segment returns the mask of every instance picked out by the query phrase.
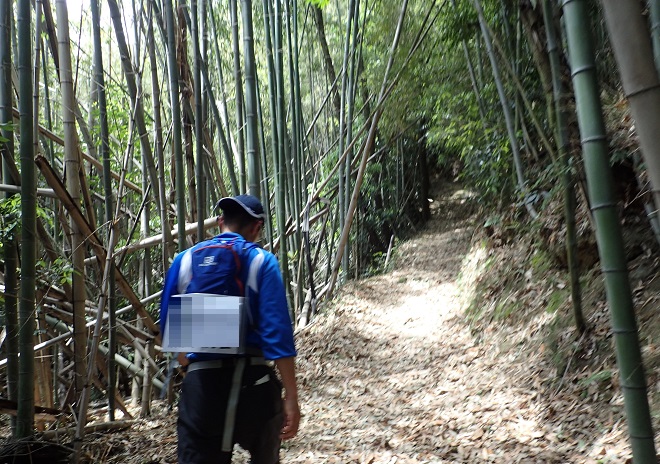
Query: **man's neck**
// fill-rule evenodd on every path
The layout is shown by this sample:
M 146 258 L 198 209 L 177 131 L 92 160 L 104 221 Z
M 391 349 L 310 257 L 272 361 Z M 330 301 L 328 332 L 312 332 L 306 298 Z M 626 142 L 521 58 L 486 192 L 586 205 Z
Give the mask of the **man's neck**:
M 250 241 L 246 236 L 245 234 L 238 230 L 233 229 L 225 226 L 221 229 L 222 233 L 230 233 L 239 235 L 243 238 L 248 241 Z

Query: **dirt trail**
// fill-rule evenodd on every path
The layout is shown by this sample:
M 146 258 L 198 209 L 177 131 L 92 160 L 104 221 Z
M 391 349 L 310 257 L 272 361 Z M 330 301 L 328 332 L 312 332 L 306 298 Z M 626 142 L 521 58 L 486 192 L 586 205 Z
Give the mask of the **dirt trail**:
M 465 314 L 465 305 L 470 296 L 474 256 L 469 249 L 475 224 L 467 193 L 449 185 L 435 195 L 432 219 L 416 237 L 399 247 L 393 272 L 348 284 L 335 304 L 335 311 L 298 338 L 303 420 L 300 435 L 283 454 L 283 462 L 330 463 L 539 463 L 624 462 L 628 452 L 623 426 L 611 413 L 596 411 L 587 402 L 556 392 L 546 379 L 557 379 L 557 373 L 540 351 L 531 351 L 527 341 L 533 337 L 540 321 L 503 333 L 485 327 L 490 333 L 471 333 Z
M 529 343 L 542 330 L 544 311 L 524 326 L 504 330 L 488 325 L 472 332 L 465 316 L 465 304 L 469 299 L 476 258 L 470 247 L 476 221 L 471 212 L 469 194 L 450 185 L 435 194 L 432 219 L 413 239 L 399 246 L 393 270 L 387 274 L 349 283 L 317 322 L 297 335 L 300 396 L 303 416 L 299 437 L 283 445 L 282 463 L 358 463 L 362 464 L 427 463 L 624 463 L 629 454 L 620 411 L 621 398 L 612 397 L 612 407 L 603 408 L 556 388 L 556 379 L 562 376 L 542 352 Z M 95 447 L 96 462 L 176 462 L 175 412 L 168 414 L 161 408 L 150 421 L 141 421 L 131 429 L 103 442 L 104 448 Z M 248 462 L 240 454 L 234 462 Z

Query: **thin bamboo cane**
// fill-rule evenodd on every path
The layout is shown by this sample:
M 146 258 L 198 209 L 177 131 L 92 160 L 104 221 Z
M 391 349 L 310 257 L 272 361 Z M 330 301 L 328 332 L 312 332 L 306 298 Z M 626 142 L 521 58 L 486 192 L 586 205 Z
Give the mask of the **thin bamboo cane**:
M 571 299 L 576 327 L 581 334 L 586 328 L 586 324 L 582 310 L 582 303 L 577 256 L 577 242 L 575 216 L 576 202 L 573 176 L 568 148 L 567 113 L 565 98 L 566 91 L 562 84 L 558 45 L 550 0 L 543 0 L 543 10 L 547 41 L 548 52 L 550 59 L 553 87 L 553 97 L 555 106 L 556 126 L 555 132 L 562 172 L 560 174 L 564 195 L 564 204 L 566 227 L 566 249 L 571 289 Z
M 179 74 L 177 58 L 176 39 L 176 30 L 172 0 L 164 0 L 163 7 L 166 19 L 167 35 L 167 58 L 171 101 L 170 102 L 172 126 L 172 147 L 174 155 L 174 168 L 176 179 L 176 197 L 177 215 L 179 226 L 179 237 L 185 237 L 185 231 L 182 226 L 185 222 L 185 189 L 181 131 L 181 110 L 179 100 Z M 179 251 L 183 251 L 186 247 L 185 240 L 179 240 Z
M 73 203 L 79 205 L 81 201 L 80 164 L 77 149 L 76 130 L 75 126 L 73 76 L 72 70 L 67 6 L 65 0 L 56 0 L 56 7 L 58 22 L 58 51 L 60 67 L 60 83 L 62 99 L 62 119 L 64 128 L 65 170 L 66 186 Z M 83 389 L 86 367 L 86 335 L 84 315 L 85 292 L 84 277 L 84 267 L 85 249 L 83 235 L 76 222 L 69 219 L 69 240 L 71 248 L 71 259 L 73 271 L 72 278 L 72 297 L 74 320 L 74 330 L 75 396 L 77 401 Z
M 214 37 L 214 47 L 217 64 L 218 77 L 220 86 L 220 93 L 222 102 L 223 118 L 219 117 L 217 106 L 214 103 L 212 109 L 215 108 L 214 117 L 216 121 L 216 126 L 220 135 L 220 139 L 223 149 L 232 186 L 232 191 L 234 195 L 238 194 L 240 190 L 236 176 L 234 164 L 233 160 L 237 153 L 233 153 L 222 129 L 223 125 L 220 121 L 222 120 L 227 127 L 227 133 L 231 134 L 229 127 L 229 119 L 227 107 L 227 99 L 225 85 L 222 68 L 223 68 L 218 42 L 218 32 L 216 22 L 216 17 L 214 13 L 213 4 L 209 3 L 211 18 L 211 24 Z M 212 86 L 209 79 L 205 78 L 209 91 L 212 91 Z M 216 102 L 211 93 L 210 102 Z
M 528 200 L 528 189 L 521 159 L 518 140 L 514 128 L 514 122 L 512 117 L 510 104 L 503 86 L 498 63 L 493 48 L 492 37 L 486 22 L 480 0 L 473 0 L 473 4 L 477 12 L 482 33 L 491 64 L 491 69 L 498 93 L 508 135 L 519 189 L 525 200 L 525 206 L 532 218 L 536 218 L 538 215 L 533 206 Z
M 158 175 L 160 202 L 161 211 L 160 212 L 162 236 L 161 247 L 161 258 L 163 273 L 167 272 L 169 265 L 169 258 L 173 255 L 172 239 L 170 231 L 166 196 L 164 146 L 162 130 L 160 87 L 158 76 L 158 68 L 155 49 L 155 42 L 153 22 L 153 6 L 154 2 L 149 2 L 149 17 L 148 22 L 147 45 L 151 70 L 152 110 L 154 128 L 155 150 L 158 167 Z
M 21 238 L 21 281 L 19 307 L 19 349 L 20 353 L 19 364 L 18 409 L 16 431 L 16 438 L 30 437 L 33 433 L 34 419 L 34 367 L 33 344 L 35 297 L 36 257 L 36 185 L 34 173 L 34 159 L 32 125 L 33 113 L 31 101 L 32 90 L 31 55 L 31 2 L 27 0 L 18 0 L 17 6 L 18 50 L 19 100 L 20 116 L 20 133 L 19 146 L 21 165 L 21 217 L 22 221 Z
M 247 192 L 247 183 L 245 159 L 245 138 L 244 125 L 245 123 L 243 109 L 244 109 L 243 80 L 240 62 L 241 55 L 240 52 L 240 42 L 238 26 L 237 0 L 229 0 L 230 20 L 230 26 L 232 38 L 233 50 L 234 77 L 235 93 L 235 103 L 237 134 L 237 155 L 240 185 L 240 192 Z
M 256 62 L 254 44 L 254 31 L 252 13 L 252 0 L 241 0 L 241 11 L 243 23 L 244 62 L 245 74 L 245 123 L 246 129 L 245 133 L 247 169 L 247 182 L 248 192 L 257 197 L 261 196 L 260 192 L 259 157 L 257 94 L 256 69 Z
M 127 89 L 134 109 L 136 123 L 142 151 L 148 168 L 147 173 L 154 192 L 154 200 L 157 210 L 161 211 L 160 204 L 160 197 L 158 193 L 158 177 L 156 171 L 151 144 L 146 127 L 144 110 L 141 92 L 137 85 L 135 77 L 136 71 L 130 59 L 130 55 L 126 41 L 118 5 L 116 0 L 108 0 L 108 4 L 118 46 Z
M 404 0 L 402 5 L 400 14 L 383 79 L 380 92 L 376 111 L 371 121 L 371 125 L 365 146 L 363 150 L 360 166 L 348 211 L 346 222 L 342 230 L 340 240 L 332 268 L 332 272 L 327 287 L 327 295 L 332 296 L 344 250 L 350 231 L 351 223 L 357 206 L 357 202 L 367 163 L 369 151 L 374 142 L 378 123 L 382 114 L 382 104 L 387 92 L 389 74 L 393 64 L 394 56 L 398 46 L 408 5 L 408 1 Z
M 192 22 L 191 32 L 192 36 L 193 62 L 194 115 L 195 149 L 196 160 L 195 161 L 195 170 L 197 190 L 196 207 L 198 225 L 197 234 L 197 242 L 204 240 L 204 222 L 206 206 L 204 184 L 204 161 L 205 155 L 203 141 L 203 119 L 202 96 L 201 58 L 199 24 L 200 22 L 198 0 L 191 0 Z
M 11 28 L 12 2 L 8 0 L 0 0 L 0 121 L 2 125 L 0 134 L 7 140 L 0 145 L 0 150 L 2 158 L 2 177 L 5 184 L 16 184 L 12 171 L 14 151 L 14 135 L 9 126 L 13 122 L 12 107 L 12 84 Z M 19 286 L 17 269 L 18 265 L 17 237 L 12 237 L 3 244 L 3 255 L 5 267 L 4 277 L 5 323 L 7 331 L 6 348 L 8 364 L 7 381 L 8 398 L 13 401 L 18 401 L 19 359 L 18 361 L 19 343 L 18 298 Z M 12 435 L 15 435 L 16 419 L 12 417 L 11 422 Z M 11 198 L 12 194 L 8 193 L 5 198 Z
M 74 203 L 66 190 L 48 162 L 43 156 L 39 155 L 34 160 L 34 161 L 44 177 L 44 179 L 55 191 L 62 202 L 64 207 L 82 230 L 98 258 L 104 263 L 107 253 L 101 242 L 96 235 L 95 231 L 91 228 L 82 214 L 79 207 Z M 143 318 L 148 329 L 155 333 L 159 333 L 159 329 L 151 316 L 146 310 L 120 270 L 115 269 L 115 275 L 119 288 L 132 305 L 142 319 Z

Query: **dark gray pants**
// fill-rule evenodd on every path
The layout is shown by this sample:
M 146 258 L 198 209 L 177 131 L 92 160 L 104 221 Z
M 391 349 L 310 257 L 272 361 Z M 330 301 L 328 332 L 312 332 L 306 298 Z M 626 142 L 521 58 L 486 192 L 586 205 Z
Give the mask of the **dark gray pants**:
M 226 406 L 232 382 L 233 367 L 196 370 L 187 374 L 184 380 L 179 405 L 179 416 L 177 425 L 178 439 L 178 454 L 179 464 L 231 464 L 231 453 L 222 451 Z M 282 400 L 282 386 L 269 366 L 246 366 L 236 414 L 233 441 L 250 453 L 252 464 L 279 464 L 280 433 L 283 423 Z M 264 376 L 269 376 L 268 381 L 261 383 Z

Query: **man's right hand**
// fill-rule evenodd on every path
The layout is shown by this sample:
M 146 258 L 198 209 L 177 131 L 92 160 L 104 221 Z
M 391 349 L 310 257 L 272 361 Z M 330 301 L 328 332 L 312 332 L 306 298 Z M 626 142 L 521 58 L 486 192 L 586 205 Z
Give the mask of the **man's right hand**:
M 187 367 L 190 362 L 188 358 L 186 357 L 186 353 L 180 352 L 182 353 L 178 353 L 177 358 L 177 360 L 182 368 L 183 368 Z

